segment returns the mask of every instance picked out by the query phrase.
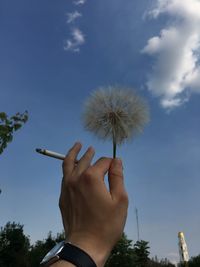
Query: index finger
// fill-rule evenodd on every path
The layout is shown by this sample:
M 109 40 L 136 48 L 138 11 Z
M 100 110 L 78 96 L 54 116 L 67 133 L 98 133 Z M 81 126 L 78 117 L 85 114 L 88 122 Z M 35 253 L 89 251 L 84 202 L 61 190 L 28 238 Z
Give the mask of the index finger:
M 76 142 L 73 147 L 69 150 L 63 162 L 63 171 L 64 175 L 67 174 L 71 174 L 72 170 L 73 171 L 75 164 L 78 154 L 80 151 L 82 146 L 80 142 Z

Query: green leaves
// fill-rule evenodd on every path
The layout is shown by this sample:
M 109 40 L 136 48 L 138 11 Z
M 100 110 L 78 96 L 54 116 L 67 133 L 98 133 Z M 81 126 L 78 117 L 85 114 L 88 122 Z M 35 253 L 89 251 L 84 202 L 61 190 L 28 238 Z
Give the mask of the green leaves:
M 106 267 L 135 267 L 134 260 L 134 256 L 135 256 L 133 251 L 132 240 L 129 240 L 125 234 L 123 233 L 122 237 L 121 238 L 118 242 L 113 249 L 109 258 L 105 266 Z
M 0 267 L 10 266 L 21 267 L 28 267 L 29 265 L 27 264 L 28 260 L 30 243 L 29 237 L 26 236 L 23 231 L 23 225 L 17 224 L 14 221 L 13 223 L 9 222 L 4 226 L 6 227 L 0 227 Z
M 4 112 L 0 112 L 0 119 L 3 121 L 5 121 L 7 117 L 6 113 Z
M 23 225 L 13 222 L 14 223 L 8 222 L 4 227 L 0 227 L 0 267 L 38 267 L 40 262 L 49 250 L 58 242 L 65 240 L 65 236 L 64 232 L 58 233 L 57 236 L 53 237 L 50 231 L 46 239 L 36 241 L 34 245 L 30 245 L 30 237 L 24 234 Z M 148 258 L 149 254 L 149 242 L 142 240 L 138 241 L 133 245 L 132 239 L 130 241 L 124 233 L 119 241 L 113 249 L 105 267 L 175 267 L 175 265 L 171 264 L 167 259 L 159 261 L 156 257 L 155 261 Z M 189 263 L 189 267 L 199 267 L 200 259 L 200 254 L 199 256 L 192 258 Z
M 199 267 L 200 265 L 200 253 L 198 256 L 194 257 L 192 257 L 189 261 L 189 265 L 187 266 L 192 267 Z
M 132 240 L 129 240 L 125 234 L 123 234 L 122 237 L 113 249 L 109 258 L 105 266 L 106 267 L 175 267 L 175 265 L 171 263 L 166 259 L 160 259 L 162 260 L 154 259 L 150 259 L 149 256 L 150 252 L 149 251 L 150 247 L 149 246 L 149 242 L 142 240 L 137 241 L 133 246 L 132 244 Z M 199 264 L 198 267 L 200 266 Z
M 7 146 L 13 139 L 13 133 L 18 130 L 27 122 L 28 118 L 28 112 L 26 111 L 23 113 L 17 113 L 13 116 L 9 118 L 7 114 L 4 112 L 0 112 L 0 154 L 2 154 L 4 150 Z
M 13 222 L 8 222 L 4 227 L 0 227 L 0 267 L 40 267 L 40 262 L 43 258 L 55 245 L 58 242 L 65 240 L 64 232 L 59 233 L 54 238 L 49 231 L 47 238 L 41 241 L 39 240 L 33 245 L 30 244 L 30 237 L 24 233 L 23 225 Z
M 137 241 L 134 245 L 134 251 L 136 258 L 135 257 L 136 266 L 141 267 L 146 267 L 148 263 L 149 259 L 149 257 L 148 257 L 150 253 L 149 250 L 150 248 L 148 244 L 149 244 L 149 242 L 142 240 Z

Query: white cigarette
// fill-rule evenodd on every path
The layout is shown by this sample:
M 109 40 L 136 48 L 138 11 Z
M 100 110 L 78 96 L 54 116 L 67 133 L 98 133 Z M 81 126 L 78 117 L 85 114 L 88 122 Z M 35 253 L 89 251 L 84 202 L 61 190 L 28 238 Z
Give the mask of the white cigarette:
M 37 152 L 44 155 L 58 159 L 63 160 L 65 159 L 65 155 L 61 154 L 59 154 L 59 153 L 44 149 L 37 148 L 36 151 Z

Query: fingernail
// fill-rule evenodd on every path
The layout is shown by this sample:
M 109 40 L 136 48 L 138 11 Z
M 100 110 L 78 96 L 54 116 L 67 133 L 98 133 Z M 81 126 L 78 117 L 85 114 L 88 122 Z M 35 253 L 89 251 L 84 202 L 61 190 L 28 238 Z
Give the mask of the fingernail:
M 122 165 L 122 160 L 119 158 L 115 158 L 116 162 L 117 163 L 121 165 Z
M 113 163 L 119 167 L 120 165 L 120 168 L 124 169 L 123 168 L 122 160 L 119 158 L 115 158 L 113 162 Z
M 123 171 L 123 167 L 122 160 L 119 158 L 114 158 L 112 161 L 112 168 L 115 168 L 121 171 Z

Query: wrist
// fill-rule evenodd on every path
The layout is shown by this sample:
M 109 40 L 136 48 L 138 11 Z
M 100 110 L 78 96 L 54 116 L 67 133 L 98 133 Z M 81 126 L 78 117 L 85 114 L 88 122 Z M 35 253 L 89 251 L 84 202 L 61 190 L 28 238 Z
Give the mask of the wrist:
M 69 242 L 78 247 L 87 253 L 93 260 L 97 266 L 98 267 L 103 267 L 105 264 L 110 254 L 111 250 L 102 245 L 101 242 L 98 242 L 92 238 L 87 236 L 82 236 L 78 235 L 76 238 L 76 235 L 74 235 L 68 239 L 67 242 Z

